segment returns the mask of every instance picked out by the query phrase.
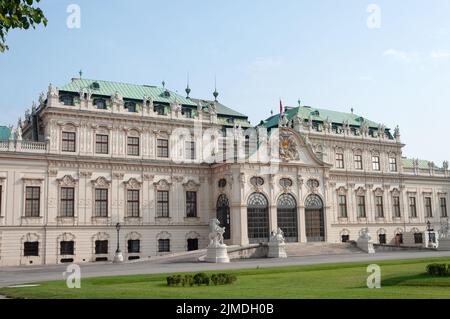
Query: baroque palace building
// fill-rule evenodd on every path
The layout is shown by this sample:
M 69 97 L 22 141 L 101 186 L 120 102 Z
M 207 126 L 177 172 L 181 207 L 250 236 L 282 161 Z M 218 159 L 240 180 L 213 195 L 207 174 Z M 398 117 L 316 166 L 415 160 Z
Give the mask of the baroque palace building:
M 190 88 L 186 88 L 187 98 L 161 87 L 147 86 L 77 78 L 58 89 L 52 84 L 16 127 L 0 127 L 0 265 L 53 264 L 67 262 L 111 261 L 117 246 L 117 222 L 120 226 L 118 243 L 127 260 L 151 257 L 171 253 L 205 248 L 208 244 L 209 220 L 215 217 L 226 227 L 225 240 L 228 245 L 245 245 L 267 241 L 271 231 L 280 226 L 289 242 L 324 242 L 335 243 L 356 240 L 363 229 L 368 228 L 377 244 L 424 245 L 428 220 L 435 227 L 446 221 L 450 181 L 447 161 L 440 168 L 432 162 L 403 158 L 399 129 L 393 130 L 357 115 L 303 106 L 285 108 L 282 114 L 272 116 L 253 128 L 246 116 L 218 102 L 218 92 L 214 92 L 214 101 L 189 98 Z M 264 148 L 271 161 L 250 160 Z M 269 146 L 276 136 L 276 147 Z

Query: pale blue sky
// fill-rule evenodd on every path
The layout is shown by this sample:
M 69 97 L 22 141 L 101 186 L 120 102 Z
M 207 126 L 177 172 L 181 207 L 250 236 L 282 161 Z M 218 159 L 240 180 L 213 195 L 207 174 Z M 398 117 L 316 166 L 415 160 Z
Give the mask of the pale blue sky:
M 399 124 L 403 140 L 407 145 L 404 152 L 406 156 L 433 160 L 438 164 L 450 159 L 450 147 L 446 147 L 450 99 L 450 0 L 367 1 L 363 0 L 285 0 L 210 0 L 170 1 L 118 0 L 112 1 L 90 0 L 42 0 L 41 5 L 50 21 L 48 27 L 32 31 L 13 31 L 8 35 L 9 52 L 0 55 L 0 124 L 12 124 L 51 82 L 57 85 L 65 84 L 82 69 L 84 77 L 144 84 L 159 85 L 164 79 L 170 89 L 183 93 L 189 71 L 193 97 L 211 98 L 216 75 L 220 101 L 248 115 L 254 125 L 270 115 L 270 109 L 277 111 L 280 96 L 285 105 L 296 105 L 299 98 L 307 105 L 347 112 L 353 107 L 356 113 L 392 128 Z M 66 27 L 67 7 L 71 2 L 81 6 L 81 29 L 70 29 Z M 369 13 L 365 11 L 370 3 L 375 3 L 381 8 L 381 29 L 369 29 L 366 23 Z

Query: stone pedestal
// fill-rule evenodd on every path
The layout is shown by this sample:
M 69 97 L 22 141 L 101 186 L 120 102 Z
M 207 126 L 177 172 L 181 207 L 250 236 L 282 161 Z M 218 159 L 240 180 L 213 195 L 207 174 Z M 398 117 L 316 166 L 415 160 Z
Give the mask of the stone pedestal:
M 375 252 L 374 246 L 373 245 L 373 241 L 368 228 L 365 228 L 361 233 L 361 234 L 357 241 L 357 247 L 369 254 L 374 254 Z
M 372 254 L 376 253 L 375 252 L 373 244 L 373 241 L 369 239 L 369 240 L 364 238 L 360 238 L 357 240 L 357 244 L 358 248 L 359 248 L 367 253 Z
M 113 259 L 113 263 L 120 263 L 124 262 L 124 257 L 121 251 L 117 252 L 116 252 Z
M 442 238 L 439 240 L 439 244 L 437 248 L 440 251 L 450 251 L 450 238 Z
M 286 249 L 286 245 L 285 243 L 273 241 L 268 243 L 268 253 L 267 257 L 270 258 L 287 258 Z
M 212 247 L 208 247 L 207 250 L 207 254 L 205 260 L 206 262 L 213 263 L 229 263 L 230 261 L 227 251 L 227 249 L 226 245 L 220 245 L 222 246 Z

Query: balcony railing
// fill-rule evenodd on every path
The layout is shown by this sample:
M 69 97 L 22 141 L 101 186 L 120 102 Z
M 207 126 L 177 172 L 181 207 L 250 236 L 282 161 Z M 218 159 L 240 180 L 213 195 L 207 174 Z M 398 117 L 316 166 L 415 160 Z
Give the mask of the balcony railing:
M 48 148 L 47 147 L 47 143 L 43 142 L 37 142 L 24 140 L 20 141 L 6 140 L 0 140 L 0 151 L 20 152 L 29 153 L 46 153 Z

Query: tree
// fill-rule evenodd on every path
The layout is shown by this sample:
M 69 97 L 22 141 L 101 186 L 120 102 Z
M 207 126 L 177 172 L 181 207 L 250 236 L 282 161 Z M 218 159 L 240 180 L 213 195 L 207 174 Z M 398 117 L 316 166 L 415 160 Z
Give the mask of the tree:
M 0 0 L 0 52 L 3 52 L 8 49 L 6 42 L 7 33 L 12 29 L 29 29 L 30 27 L 34 28 L 41 23 L 46 26 L 48 21 L 43 12 L 40 8 L 33 7 L 33 2 L 39 3 L 41 0 Z

